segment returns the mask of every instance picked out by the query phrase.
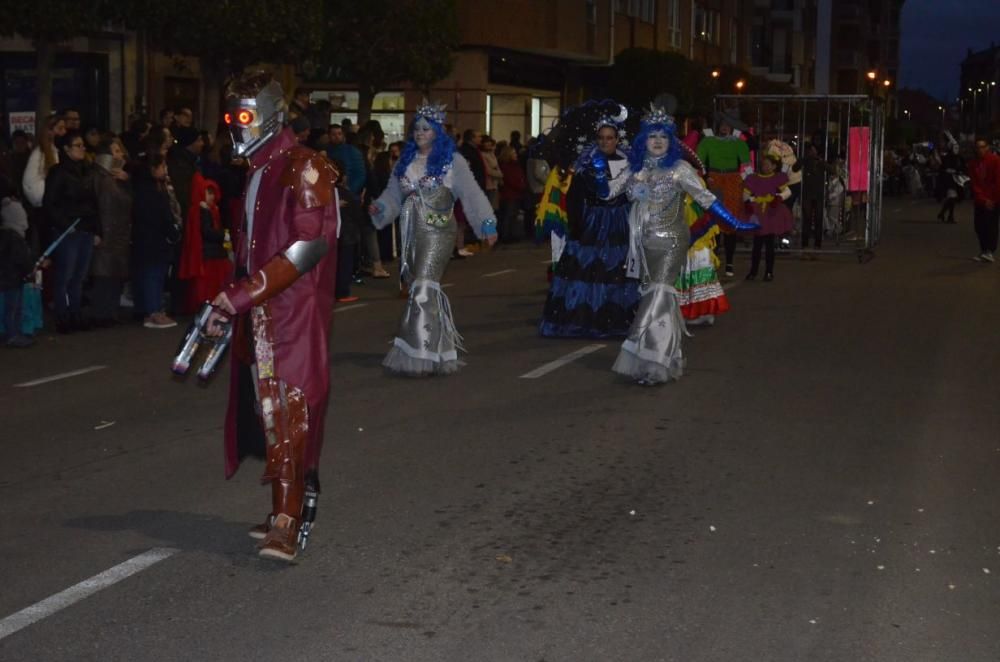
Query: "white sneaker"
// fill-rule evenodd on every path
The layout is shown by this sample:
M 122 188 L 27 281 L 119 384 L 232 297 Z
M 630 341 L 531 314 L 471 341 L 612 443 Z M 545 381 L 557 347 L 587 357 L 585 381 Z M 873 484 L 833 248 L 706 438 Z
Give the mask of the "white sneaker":
M 465 248 L 462 248 L 457 251 L 459 255 L 463 256 L 464 257 L 470 257 L 474 255 L 475 255 L 475 253 Z
M 995 261 L 993 253 L 989 252 L 981 254 L 982 261 L 989 263 L 994 263 Z

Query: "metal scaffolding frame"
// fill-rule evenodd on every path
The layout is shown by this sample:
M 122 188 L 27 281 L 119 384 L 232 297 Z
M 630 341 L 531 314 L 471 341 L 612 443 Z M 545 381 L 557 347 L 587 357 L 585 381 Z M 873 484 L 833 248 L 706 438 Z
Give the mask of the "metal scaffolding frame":
M 868 190 L 857 196 L 861 204 L 857 220 L 863 220 L 863 227 L 855 228 L 855 238 L 833 237 L 834 249 L 822 249 L 824 253 L 857 254 L 859 261 L 868 261 L 881 238 L 883 163 L 886 106 L 883 100 L 865 95 L 715 95 L 714 110 L 738 109 L 742 121 L 753 127 L 761 149 L 772 139 L 776 138 L 793 146 L 798 160 L 804 156 L 805 137 L 814 138 L 824 160 L 828 162 L 831 156 L 846 150 L 850 127 L 869 127 L 869 137 Z M 824 180 L 824 201 L 826 184 Z

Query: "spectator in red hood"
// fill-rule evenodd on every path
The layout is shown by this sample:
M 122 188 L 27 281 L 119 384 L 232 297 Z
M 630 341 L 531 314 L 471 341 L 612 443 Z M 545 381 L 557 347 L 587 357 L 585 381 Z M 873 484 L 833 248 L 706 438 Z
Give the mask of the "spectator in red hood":
M 218 204 L 221 200 L 220 188 L 216 182 L 195 172 L 192 182 L 191 193 L 192 201 L 187 213 L 184 231 L 184 240 L 179 267 L 179 278 L 190 281 L 186 291 L 186 300 L 182 311 L 189 314 L 196 312 L 205 302 L 209 301 L 231 281 L 234 266 L 229 257 L 231 246 L 222 222 Z

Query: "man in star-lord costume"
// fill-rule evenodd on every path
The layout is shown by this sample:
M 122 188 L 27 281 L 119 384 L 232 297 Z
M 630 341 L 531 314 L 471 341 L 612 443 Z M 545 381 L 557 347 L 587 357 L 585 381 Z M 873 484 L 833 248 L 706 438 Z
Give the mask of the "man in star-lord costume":
M 208 334 L 218 334 L 217 321 L 231 315 L 234 326 L 230 395 L 225 428 L 226 477 L 232 477 L 244 456 L 263 457 L 267 463 L 261 482 L 271 485 L 273 505 L 265 522 L 251 529 L 250 536 L 259 539 L 259 555 L 291 562 L 307 538 L 319 489 L 318 466 L 329 385 L 327 338 L 334 300 L 339 207 L 335 186 L 336 172 L 326 157 L 298 143 L 291 127 L 282 128 L 286 113 L 281 86 L 264 73 L 236 79 L 228 88 L 226 121 L 233 135 L 235 156 L 248 159 L 249 171 L 236 257 L 236 280 L 212 301 L 217 310 L 207 322 Z

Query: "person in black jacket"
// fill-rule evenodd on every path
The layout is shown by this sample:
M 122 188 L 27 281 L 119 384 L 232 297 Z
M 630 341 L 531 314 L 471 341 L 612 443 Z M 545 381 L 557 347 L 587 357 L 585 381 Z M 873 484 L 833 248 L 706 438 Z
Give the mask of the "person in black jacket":
M 85 161 L 86 150 L 83 136 L 77 131 L 70 131 L 65 135 L 60 162 L 51 169 L 46 177 L 43 207 L 54 239 L 71 227 L 79 219 L 72 232 L 66 235 L 53 253 L 55 286 L 53 294 L 57 329 L 61 334 L 89 328 L 81 313 L 83 283 L 88 273 L 93 250 L 101 241 L 101 228 L 98 218 L 96 195 L 90 165 Z
M 348 189 L 345 174 L 346 170 L 343 162 L 333 158 L 331 162 L 339 175 L 336 183 L 340 209 L 341 226 L 337 244 L 337 273 L 335 285 L 335 300 L 339 303 L 347 303 L 357 301 L 360 297 L 351 295 L 351 285 L 353 278 L 355 263 L 355 249 L 361 238 L 361 224 L 367 220 L 364 216 L 358 196 Z
M 948 148 L 941 160 L 941 172 L 937 179 L 937 195 L 939 200 L 944 200 L 937 217 L 939 221 L 950 224 L 955 224 L 955 207 L 964 197 L 964 187 L 966 167 L 964 160 L 959 153 L 957 143 Z
M 174 213 L 167 183 L 167 165 L 164 157 L 158 154 L 150 156 L 148 166 L 137 172 L 133 184 L 133 213 L 132 236 L 133 286 L 136 310 L 143 315 L 143 325 L 147 328 L 161 329 L 176 326 L 176 322 L 165 314 L 162 307 L 163 291 L 167 271 L 174 254 L 174 247 L 180 240 L 180 220 Z

